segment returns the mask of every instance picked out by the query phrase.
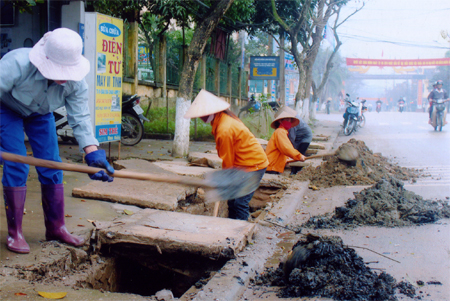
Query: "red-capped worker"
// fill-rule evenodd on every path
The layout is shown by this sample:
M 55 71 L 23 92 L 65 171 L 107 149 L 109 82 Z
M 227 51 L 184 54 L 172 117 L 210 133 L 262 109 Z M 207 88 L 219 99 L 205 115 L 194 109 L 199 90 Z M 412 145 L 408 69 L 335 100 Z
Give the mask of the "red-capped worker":
M 264 174 L 269 163 L 268 159 L 261 145 L 250 131 L 235 114 L 229 110 L 230 104 L 211 93 L 202 89 L 193 102 L 184 117 L 187 118 L 199 118 L 206 123 L 211 123 L 212 127 L 212 133 L 215 138 L 217 152 L 219 157 L 223 160 L 222 165 L 222 169 L 238 168 L 248 172 L 256 173 L 260 182 Z M 229 218 L 243 220 L 247 221 L 249 217 L 249 203 L 254 193 L 254 191 L 247 195 L 234 199 L 228 201 Z
M 294 148 L 288 136 L 289 129 L 298 125 L 300 121 L 296 116 L 296 111 L 286 106 L 285 106 L 276 113 L 274 121 L 270 124 L 275 130 L 270 139 L 266 148 L 266 152 L 269 162 L 266 173 L 275 174 L 280 174 L 284 172 L 285 166 L 288 158 L 298 161 L 304 161 L 305 159 L 304 155 Z

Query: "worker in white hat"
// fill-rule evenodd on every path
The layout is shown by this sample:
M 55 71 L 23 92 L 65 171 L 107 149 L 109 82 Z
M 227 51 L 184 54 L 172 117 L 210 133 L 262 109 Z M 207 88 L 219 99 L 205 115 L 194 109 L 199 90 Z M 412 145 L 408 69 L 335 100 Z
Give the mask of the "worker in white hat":
M 82 40 L 78 33 L 66 28 L 60 28 L 45 34 L 33 48 L 20 48 L 7 53 L 0 61 L 0 152 L 3 151 L 26 156 L 26 148 L 24 142 L 24 130 L 27 135 L 33 152 L 33 156 L 37 158 L 61 162 L 56 131 L 55 120 L 52 112 L 62 106 L 66 106 L 69 123 L 79 144 L 80 150 L 85 152 L 88 165 L 107 169 L 109 173 L 114 173 L 114 169 L 107 163 L 105 151 L 98 148 L 99 144 L 93 133 L 88 105 L 88 87 L 84 78 L 90 70 L 89 61 L 82 56 Z M 3 176 L 2 181 L 8 229 L 7 248 L 16 253 L 29 253 L 30 248 L 22 232 L 22 222 L 27 188 L 26 184 L 30 165 L 5 161 L 3 165 Z M 44 214 L 47 240 L 57 240 L 75 246 L 84 245 L 85 238 L 73 235 L 67 230 L 64 220 L 64 199 L 63 172 L 59 170 L 38 167 L 36 168 L 41 186 L 42 203 Z M 112 177 L 103 171 L 89 176 L 95 180 L 112 181 Z
M 300 121 L 296 116 L 296 111 L 286 106 L 284 106 L 276 113 L 275 118 L 271 124 L 272 128 L 276 129 L 269 141 L 266 148 L 266 153 L 269 160 L 269 165 L 267 168 L 267 173 L 280 174 L 284 172 L 285 166 L 288 158 L 298 161 L 304 161 L 305 159 L 304 155 L 294 148 L 294 147 L 289 139 L 288 134 L 289 129 L 298 125 Z
M 201 90 L 188 110 L 184 117 L 187 118 L 200 118 L 206 123 L 211 123 L 212 127 L 212 133 L 215 138 L 218 155 L 223 161 L 222 165 L 222 169 L 239 168 L 249 172 L 257 173 L 261 181 L 269 162 L 266 155 L 261 145 L 250 131 L 235 114 L 229 110 L 230 104 L 211 93 L 205 90 Z M 233 200 L 228 200 L 229 218 L 243 220 L 248 220 L 249 216 L 249 203 L 254 193 L 254 191 L 247 195 Z

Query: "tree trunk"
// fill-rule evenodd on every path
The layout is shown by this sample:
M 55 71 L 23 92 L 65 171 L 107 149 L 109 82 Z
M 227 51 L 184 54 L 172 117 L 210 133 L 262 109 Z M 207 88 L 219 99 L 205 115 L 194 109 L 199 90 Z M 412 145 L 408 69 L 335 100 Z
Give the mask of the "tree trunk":
M 214 3 L 207 16 L 198 26 L 195 31 L 187 52 L 181 75 L 176 105 L 175 135 L 173 145 L 172 156 L 177 157 L 187 157 L 189 150 L 189 141 L 190 119 L 183 118 L 191 104 L 193 87 L 196 71 L 209 37 L 223 16 L 234 1 L 235 0 L 221 0 L 212 2 Z
M 298 69 L 303 69 L 300 74 L 299 87 L 299 93 L 300 91 L 300 86 L 303 86 L 301 90 L 304 94 L 300 94 L 303 98 L 303 104 L 302 113 L 304 116 L 305 121 L 315 118 L 315 104 L 310 96 L 310 92 L 312 81 L 312 76 L 313 66 L 319 51 L 320 44 L 323 39 L 323 34 L 324 28 L 330 18 L 332 11 L 332 7 L 335 3 L 328 4 L 324 14 L 325 0 L 319 0 L 314 20 L 315 23 L 313 32 L 311 36 L 312 42 L 307 49 L 303 48 L 302 53 L 303 61 L 302 59 L 303 66 Z M 309 110 L 305 108 L 306 103 L 309 103 Z

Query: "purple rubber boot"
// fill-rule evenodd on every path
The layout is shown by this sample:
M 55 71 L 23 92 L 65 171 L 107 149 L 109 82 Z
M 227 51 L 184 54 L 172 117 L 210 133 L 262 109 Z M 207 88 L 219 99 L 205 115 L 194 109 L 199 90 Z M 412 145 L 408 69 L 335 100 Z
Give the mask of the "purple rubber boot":
M 70 234 L 65 226 L 64 215 L 64 184 L 41 184 L 42 198 L 42 202 L 44 214 L 46 230 L 46 240 L 56 240 L 74 246 L 78 247 L 83 245 L 85 241 L 82 237 Z
M 7 244 L 7 248 L 11 251 L 18 253 L 30 253 L 30 248 L 23 235 L 22 230 L 22 223 L 24 212 L 24 207 L 26 195 L 27 187 L 26 186 L 22 187 L 3 187 L 5 205 L 8 231 Z

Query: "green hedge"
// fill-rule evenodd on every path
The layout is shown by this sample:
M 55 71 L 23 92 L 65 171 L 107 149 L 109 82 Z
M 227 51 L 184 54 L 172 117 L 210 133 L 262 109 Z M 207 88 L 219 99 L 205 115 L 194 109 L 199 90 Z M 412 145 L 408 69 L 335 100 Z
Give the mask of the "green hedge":
M 167 113 L 166 108 L 153 108 L 155 109 L 150 109 L 146 117 L 151 121 L 144 123 L 144 129 L 146 133 L 153 134 L 166 134 L 168 133 L 174 135 L 175 131 L 175 116 L 176 112 L 175 108 L 169 108 L 169 118 L 168 131 L 167 128 Z M 210 124 L 206 124 L 198 118 L 197 123 L 197 134 L 195 137 L 195 122 L 192 118 L 190 126 L 190 140 L 199 140 L 203 141 L 214 140 L 214 138 L 211 132 L 212 129 Z M 144 112 L 148 109 L 144 108 Z

